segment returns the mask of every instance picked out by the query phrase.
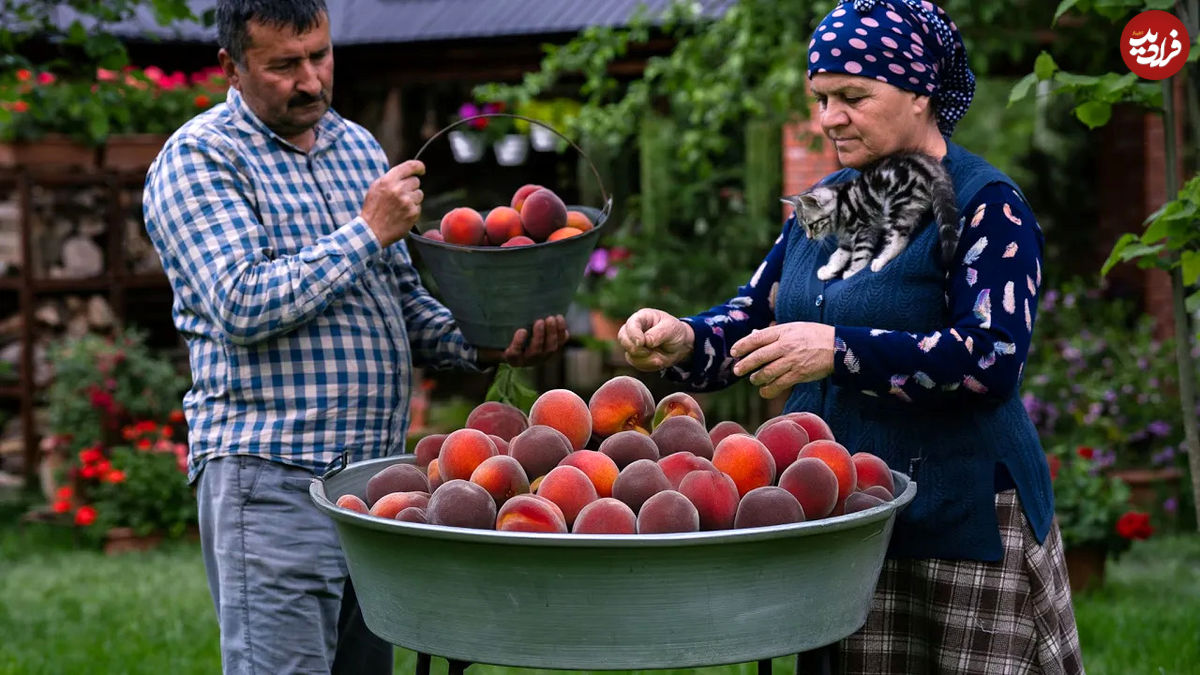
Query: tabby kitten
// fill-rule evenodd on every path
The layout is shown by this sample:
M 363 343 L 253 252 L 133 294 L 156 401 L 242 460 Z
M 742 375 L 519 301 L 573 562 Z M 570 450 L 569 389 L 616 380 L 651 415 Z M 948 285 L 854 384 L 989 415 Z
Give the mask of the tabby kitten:
M 792 204 L 810 239 L 820 239 L 832 234 L 837 234 L 838 248 L 817 272 L 818 280 L 827 281 L 840 275 L 848 279 L 870 264 L 871 271 L 877 272 L 905 249 L 913 232 L 924 223 L 926 214 L 931 212 L 939 227 L 942 263 L 948 267 L 953 259 L 959 236 L 955 193 L 950 177 L 940 162 L 924 154 L 910 152 L 891 155 L 878 160 L 862 170 L 861 175 L 853 180 L 831 185 L 818 185 L 803 193 L 782 198 L 782 202 Z

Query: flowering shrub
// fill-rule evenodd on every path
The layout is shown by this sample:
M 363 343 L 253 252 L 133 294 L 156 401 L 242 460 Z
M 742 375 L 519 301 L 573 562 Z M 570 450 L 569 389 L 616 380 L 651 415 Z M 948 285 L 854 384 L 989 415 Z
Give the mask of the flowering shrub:
M 1097 546 L 1111 553 L 1119 553 L 1127 549 L 1133 539 L 1145 539 L 1153 533 L 1148 514 L 1129 510 L 1129 489 L 1120 479 L 1104 475 L 1097 451 L 1087 446 L 1079 446 L 1072 450 L 1065 446 L 1055 446 L 1047 453 L 1055 495 L 1055 509 L 1065 548 Z
M 480 133 L 490 142 L 498 140 L 504 136 L 516 132 L 522 127 L 527 127 L 528 123 L 509 117 L 486 117 L 472 120 L 456 128 L 460 130 Z M 459 108 L 455 121 L 461 120 L 484 114 L 504 113 L 508 109 L 503 102 L 491 102 L 478 105 L 473 102 L 465 102 Z
M 51 133 L 65 134 L 80 142 L 92 145 L 102 144 L 109 135 L 120 133 L 142 133 L 165 134 L 173 131 L 194 115 L 224 100 L 227 84 L 219 68 L 208 68 L 189 75 L 177 71 L 168 75 L 155 65 L 142 69 L 129 67 L 119 72 L 98 68 L 93 78 L 66 78 L 49 71 L 22 69 L 0 76 L 0 141 L 32 141 Z

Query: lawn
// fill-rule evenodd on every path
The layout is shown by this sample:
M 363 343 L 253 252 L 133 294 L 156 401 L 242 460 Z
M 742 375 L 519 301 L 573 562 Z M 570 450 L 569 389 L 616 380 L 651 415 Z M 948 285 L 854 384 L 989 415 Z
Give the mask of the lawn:
M 121 673 L 219 673 L 218 637 L 198 547 L 194 542 L 174 542 L 152 552 L 111 557 L 80 547 L 68 530 L 41 525 L 15 526 L 15 509 L 0 507 L 0 673 Z M 1179 535 L 1140 542 L 1116 562 L 1110 562 L 1105 586 L 1075 599 L 1086 669 L 1091 675 L 1200 674 L 1200 535 Z M 545 671 L 476 666 L 468 671 L 476 675 L 518 675 Z M 696 670 L 711 675 L 754 673 L 754 664 Z M 397 649 L 396 673 L 412 672 L 415 660 L 412 652 Z M 776 659 L 776 673 L 791 673 L 795 660 Z M 434 659 L 434 670 L 445 674 L 445 661 Z

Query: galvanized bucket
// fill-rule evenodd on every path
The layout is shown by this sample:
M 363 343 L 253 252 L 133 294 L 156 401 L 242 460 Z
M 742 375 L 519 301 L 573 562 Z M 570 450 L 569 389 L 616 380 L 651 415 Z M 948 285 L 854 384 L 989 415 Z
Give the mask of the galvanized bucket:
M 747 662 L 815 649 L 835 642 L 863 626 L 898 511 L 913 501 L 916 483 L 893 471 L 898 497 L 891 502 L 857 513 L 810 522 L 750 529 L 658 535 L 586 535 L 497 532 L 401 522 L 360 514 L 336 507 L 333 502 L 345 493 L 364 494 L 367 480 L 386 465 L 415 460 L 410 454 L 358 463 L 313 481 L 309 492 L 315 504 L 335 520 L 367 626 L 384 640 L 416 651 L 471 662 L 522 667 L 594 670 L 679 668 Z
M 422 262 L 434 279 L 440 300 L 450 309 L 465 337 L 477 347 L 507 348 L 517 328 L 529 328 L 536 319 L 566 312 L 584 275 L 590 254 L 594 250 L 611 213 L 612 203 L 594 164 L 576 144 L 548 125 L 530 118 L 502 113 L 490 113 L 461 119 L 431 136 L 413 158 L 418 158 L 431 142 L 455 127 L 483 117 L 513 117 L 544 127 L 568 142 L 586 161 L 597 181 L 603 202 L 603 207 L 571 206 L 567 209 L 583 212 L 595 226 L 583 234 L 553 242 L 545 242 L 523 247 L 459 246 L 426 238 L 417 233 L 406 240 L 418 251 Z M 420 229 L 436 227 L 436 223 L 426 223 Z

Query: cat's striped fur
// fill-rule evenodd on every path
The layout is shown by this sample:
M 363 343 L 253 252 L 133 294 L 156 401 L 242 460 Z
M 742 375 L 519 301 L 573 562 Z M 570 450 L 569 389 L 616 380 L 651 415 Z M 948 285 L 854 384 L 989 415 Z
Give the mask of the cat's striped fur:
M 842 183 L 816 186 L 803 193 L 783 198 L 783 202 L 792 204 L 808 236 L 813 239 L 821 239 L 831 234 L 837 234 L 838 248 L 827 263 L 818 270 L 818 278 L 824 281 L 837 277 L 849 278 L 869 265 L 876 273 L 906 247 L 913 232 L 924 223 L 931 212 L 939 229 L 941 261 L 946 268 L 952 262 L 959 238 L 955 192 L 950 177 L 940 162 L 924 154 L 907 152 L 889 155 L 864 168 L 859 177 Z

